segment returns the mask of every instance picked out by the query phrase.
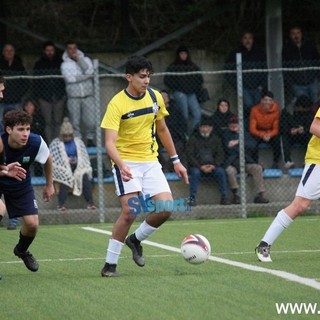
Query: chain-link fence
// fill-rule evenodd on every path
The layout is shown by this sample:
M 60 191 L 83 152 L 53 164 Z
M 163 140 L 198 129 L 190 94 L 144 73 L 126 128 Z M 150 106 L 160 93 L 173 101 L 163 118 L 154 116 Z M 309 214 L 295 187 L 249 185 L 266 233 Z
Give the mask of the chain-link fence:
M 168 92 L 170 100 L 168 107 L 170 115 L 166 120 L 183 163 L 187 166 L 191 183 L 187 185 L 175 175 L 169 156 L 159 141 L 159 158 L 175 199 L 184 199 L 186 211 L 175 212 L 172 217 L 176 219 L 249 216 L 275 213 L 293 199 L 302 171 L 307 144 L 310 137 L 309 128 L 318 106 L 318 68 L 267 70 L 258 66 L 250 68 L 238 64 L 217 67 L 213 70 L 188 73 L 155 73 L 152 77 L 151 87 Z M 114 221 L 119 213 L 119 202 L 116 195 L 110 163 L 104 147 L 104 132 L 100 128 L 100 123 L 108 103 L 113 96 L 127 85 L 122 74 L 100 74 L 96 60 L 93 75 L 86 78 L 91 91 L 80 86 L 66 87 L 61 71 L 33 75 L 5 74 L 6 84 L 5 98 L 0 104 L 2 112 L 12 108 L 23 107 L 27 110 L 25 101 L 31 100 L 35 106 L 31 131 L 41 134 L 49 145 L 59 136 L 63 117 L 69 117 L 72 123 L 77 115 L 80 122 L 79 132 L 75 129 L 76 135 L 81 135 L 90 159 L 92 170 L 91 186 L 95 210 L 88 208 L 88 200 L 84 195 L 74 196 L 72 187 L 68 189 L 65 211 L 58 210 L 59 202 L 57 194 L 51 202 L 42 201 L 42 191 L 45 181 L 42 168 L 37 165 L 32 167 L 32 180 L 36 193 L 42 223 L 84 223 Z M 273 88 L 273 79 L 280 77 L 282 88 L 276 87 L 273 91 L 274 97 L 269 93 L 261 101 L 262 93 L 268 88 Z M 187 82 L 189 88 L 186 95 L 175 85 L 180 82 Z M 213 129 L 214 137 L 199 129 L 199 124 Z M 309 210 L 313 213 L 319 213 L 318 203 L 314 202 Z M 61 183 L 55 182 L 56 190 L 58 195 Z M 263 130 L 269 137 L 264 139 Z

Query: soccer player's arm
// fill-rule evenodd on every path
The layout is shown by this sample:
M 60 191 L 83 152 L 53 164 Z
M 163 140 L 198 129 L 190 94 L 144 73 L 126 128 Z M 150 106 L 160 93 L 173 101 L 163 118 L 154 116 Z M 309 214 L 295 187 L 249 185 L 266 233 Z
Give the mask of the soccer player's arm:
M 317 112 L 316 116 L 311 124 L 310 129 L 310 133 L 314 135 L 319 138 L 320 138 L 320 112 Z
M 44 201 L 48 201 L 51 200 L 55 192 L 54 190 L 53 179 L 53 164 L 52 157 L 53 156 L 49 155 L 46 162 L 43 164 L 44 174 L 46 179 L 46 183 L 45 187 L 43 191 L 43 197 Z

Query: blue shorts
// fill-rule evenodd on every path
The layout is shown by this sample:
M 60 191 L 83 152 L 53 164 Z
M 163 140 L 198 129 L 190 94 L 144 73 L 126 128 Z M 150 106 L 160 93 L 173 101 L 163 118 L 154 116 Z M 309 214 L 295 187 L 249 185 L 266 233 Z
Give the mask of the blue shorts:
M 8 192 L 7 190 L 3 193 L 6 207 L 9 218 L 20 217 L 30 215 L 38 215 L 38 207 L 34 192 L 32 185 L 28 185 L 23 188 L 16 190 Z

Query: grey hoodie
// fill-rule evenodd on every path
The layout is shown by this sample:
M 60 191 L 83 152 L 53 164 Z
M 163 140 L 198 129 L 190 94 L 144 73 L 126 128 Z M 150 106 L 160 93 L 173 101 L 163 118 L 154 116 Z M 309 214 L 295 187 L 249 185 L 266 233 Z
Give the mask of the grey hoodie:
M 82 98 L 93 95 L 93 66 L 92 62 L 90 58 L 86 57 L 82 51 L 78 50 L 79 60 L 77 61 L 71 59 L 66 51 L 63 54 L 63 62 L 61 65 L 61 72 L 64 78 L 66 85 L 66 90 L 69 98 Z

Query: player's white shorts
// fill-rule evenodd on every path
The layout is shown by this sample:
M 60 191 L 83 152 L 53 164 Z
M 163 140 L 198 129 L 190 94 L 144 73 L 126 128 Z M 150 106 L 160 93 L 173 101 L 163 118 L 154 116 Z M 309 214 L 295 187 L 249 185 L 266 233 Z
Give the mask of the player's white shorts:
M 162 170 L 162 166 L 158 161 L 144 162 L 138 162 L 124 161 L 131 170 L 133 178 L 127 182 L 123 182 L 121 176 L 119 168 L 115 164 L 112 170 L 114 177 L 116 189 L 116 194 L 119 196 L 134 192 L 141 192 L 144 196 L 148 195 L 151 197 L 160 193 L 165 192 L 171 192 L 169 185 L 165 176 Z
M 312 164 L 306 164 L 298 187 L 296 192 L 296 196 L 299 196 L 308 199 L 312 200 L 316 200 L 320 198 L 320 165 Z

